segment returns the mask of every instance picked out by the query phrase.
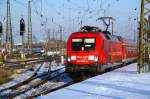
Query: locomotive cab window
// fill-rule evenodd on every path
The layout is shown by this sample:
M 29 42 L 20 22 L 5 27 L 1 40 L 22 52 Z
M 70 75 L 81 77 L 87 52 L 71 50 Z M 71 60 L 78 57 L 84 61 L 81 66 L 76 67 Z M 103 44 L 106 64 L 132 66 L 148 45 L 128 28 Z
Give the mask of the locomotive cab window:
M 84 42 L 82 40 L 84 39 L 78 38 L 74 39 L 72 39 L 72 50 L 79 51 L 77 50 L 81 50 L 82 46 L 82 42 Z
M 76 51 L 85 50 L 83 51 L 94 50 L 95 48 L 95 38 L 75 38 L 73 39 L 72 40 L 72 50 Z
M 95 38 L 85 38 L 84 41 L 84 46 L 85 50 L 94 50 L 95 48 Z

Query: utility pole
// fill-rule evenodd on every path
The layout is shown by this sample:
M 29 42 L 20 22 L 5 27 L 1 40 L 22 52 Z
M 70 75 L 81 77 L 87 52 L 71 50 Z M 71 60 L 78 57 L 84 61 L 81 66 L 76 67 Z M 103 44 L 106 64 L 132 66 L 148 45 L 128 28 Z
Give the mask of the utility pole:
M 150 0 L 141 0 L 141 9 L 140 24 L 140 28 L 138 44 L 139 44 L 139 55 L 138 66 L 139 64 L 138 69 L 139 73 L 149 71 L 150 73 L 150 28 L 148 28 L 148 23 L 150 23 L 150 19 L 149 21 L 147 18 L 144 17 L 148 14 L 149 14 L 150 10 L 144 5 L 146 5 L 150 4 Z M 148 66 L 148 70 L 147 68 Z
M 52 41 L 51 40 L 50 33 L 50 29 L 47 30 L 48 42 Z
M 52 47 L 50 46 L 51 42 L 50 44 L 51 41 L 50 32 L 51 34 L 50 29 L 48 29 L 47 32 L 47 37 L 48 35 L 47 40 L 48 38 L 47 43 L 47 52 L 51 50 Z
M 112 20 L 112 35 L 114 35 L 114 22 Z
M 82 28 L 83 21 L 81 19 L 80 24 L 80 28 Z
M 56 48 L 55 50 L 57 55 L 58 50 L 58 43 L 57 34 L 59 31 L 54 32 L 56 33 L 55 37 L 56 35 L 55 40 L 56 47 L 55 45 Z
M 134 18 L 134 26 L 133 24 L 134 28 L 133 27 L 134 31 L 133 29 L 134 35 L 133 39 L 136 43 L 136 32 L 137 34 L 136 29 L 137 20 L 139 19 L 135 18 Z
M 56 43 L 55 36 L 55 29 L 52 30 L 53 36 L 52 42 L 53 41 L 55 43 Z M 53 44 L 52 48 L 53 46 L 52 50 L 53 48 L 53 50 L 54 52 L 56 48 L 54 47 L 57 45 Z
M 62 27 L 63 26 L 59 25 L 60 31 L 60 43 L 59 41 L 60 49 L 60 53 L 62 54 L 63 45 L 62 34 Z
M 32 53 L 32 24 L 31 11 L 31 0 L 29 0 L 28 3 L 28 47 L 29 53 Z
M 11 54 L 13 50 L 13 45 L 12 32 L 12 28 L 11 19 L 10 6 L 10 0 L 7 0 L 7 11 L 6 24 L 6 50 L 7 50 L 9 54 Z

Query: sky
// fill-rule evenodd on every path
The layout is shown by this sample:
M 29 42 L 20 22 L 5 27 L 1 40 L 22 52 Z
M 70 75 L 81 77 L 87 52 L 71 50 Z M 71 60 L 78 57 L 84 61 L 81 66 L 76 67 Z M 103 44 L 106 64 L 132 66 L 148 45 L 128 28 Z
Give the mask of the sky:
M 137 20 L 133 20 L 135 19 L 139 19 L 140 11 L 140 6 L 141 0 L 32 0 L 32 20 L 33 36 L 34 40 L 42 41 L 47 39 L 47 32 L 45 32 L 49 29 L 51 33 L 50 37 L 54 37 L 52 31 L 55 31 L 55 37 L 59 38 L 59 26 L 61 25 L 63 28 L 63 39 L 66 40 L 71 33 L 79 30 L 81 26 L 81 20 L 82 22 L 82 26 L 87 25 L 101 27 L 99 28 L 104 29 L 104 27 L 101 21 L 96 21 L 99 17 L 108 16 L 115 18 L 114 25 L 114 33 L 115 35 L 119 35 L 129 39 L 133 39 L 137 28 Z M 28 0 L 10 0 L 11 4 L 11 12 L 13 31 L 14 41 L 17 43 L 21 42 L 21 38 L 19 35 L 19 22 L 22 17 L 25 19 L 26 26 L 26 30 L 25 34 L 27 39 L 27 30 L 28 4 Z M 8 0 L 0 0 L 0 21 L 2 21 L 4 26 L 4 31 L 6 26 L 6 24 L 5 26 L 6 20 L 6 1 Z

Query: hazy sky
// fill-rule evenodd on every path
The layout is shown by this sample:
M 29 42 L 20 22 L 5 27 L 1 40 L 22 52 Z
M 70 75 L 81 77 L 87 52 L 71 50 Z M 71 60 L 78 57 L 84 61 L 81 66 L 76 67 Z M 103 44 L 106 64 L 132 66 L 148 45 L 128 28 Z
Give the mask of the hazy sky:
M 64 31 L 63 38 L 66 39 L 71 32 L 76 31 L 80 28 L 81 24 L 80 24 L 82 19 L 83 25 L 91 25 L 98 26 L 103 29 L 102 22 L 98 21 L 95 20 L 98 18 L 104 16 L 111 16 L 115 18 L 114 27 L 115 33 L 116 35 L 120 35 L 127 38 L 133 39 L 134 31 L 137 27 L 137 21 L 133 19 L 138 18 L 140 11 L 140 6 L 141 0 L 33 0 L 32 3 L 32 11 L 33 31 L 33 35 L 35 35 L 36 36 L 38 40 L 44 40 L 47 36 L 45 30 L 49 28 L 52 32 L 53 28 L 56 31 L 58 31 L 59 25 L 62 25 Z M 27 10 L 28 4 L 28 0 L 10 0 L 11 2 L 11 12 L 13 29 L 13 33 L 15 42 L 20 42 L 19 29 L 19 21 L 22 16 L 25 19 L 26 25 L 26 36 L 27 34 L 27 24 L 28 8 Z M 0 8 L 1 6 L 0 13 L 0 21 L 2 21 L 5 27 L 6 9 L 6 0 L 0 0 Z

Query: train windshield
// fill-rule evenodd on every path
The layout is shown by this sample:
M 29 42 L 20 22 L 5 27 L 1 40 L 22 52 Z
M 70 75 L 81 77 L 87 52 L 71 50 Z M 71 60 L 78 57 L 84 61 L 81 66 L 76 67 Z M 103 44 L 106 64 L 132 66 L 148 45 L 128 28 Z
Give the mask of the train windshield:
M 77 51 L 84 50 L 82 51 L 94 50 L 95 48 L 95 38 L 73 38 L 72 41 L 72 49 L 73 51 Z

